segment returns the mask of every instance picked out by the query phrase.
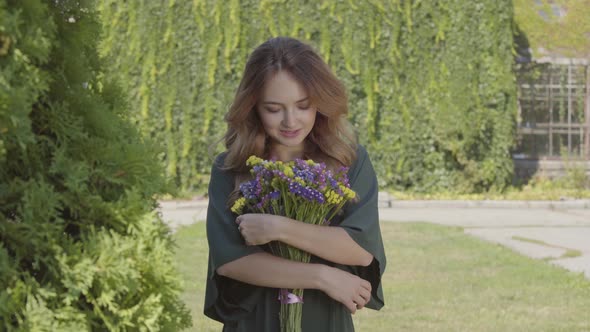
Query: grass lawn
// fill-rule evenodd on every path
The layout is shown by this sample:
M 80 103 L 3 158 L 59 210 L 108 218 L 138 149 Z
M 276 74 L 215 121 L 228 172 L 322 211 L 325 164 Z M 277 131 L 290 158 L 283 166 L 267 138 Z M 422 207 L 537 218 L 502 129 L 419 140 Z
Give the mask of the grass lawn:
M 388 262 L 387 270 L 383 278 L 386 306 L 380 311 L 364 309 L 354 315 L 356 330 L 361 332 L 396 331 L 590 331 L 590 282 L 580 274 L 572 273 L 544 262 L 521 256 L 507 249 L 464 235 L 462 229 L 421 223 L 403 224 L 385 222 L 381 225 Z M 184 299 L 192 312 L 194 327 L 189 331 L 221 331 L 221 325 L 202 314 L 207 263 L 207 245 L 204 222 L 180 229 L 175 235 L 178 246 L 176 257 L 185 285 Z

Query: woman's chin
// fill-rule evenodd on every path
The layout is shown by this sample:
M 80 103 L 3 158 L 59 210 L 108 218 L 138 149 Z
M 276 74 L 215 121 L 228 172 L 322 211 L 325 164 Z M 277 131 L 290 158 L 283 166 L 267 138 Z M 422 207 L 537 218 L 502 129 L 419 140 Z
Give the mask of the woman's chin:
M 276 147 L 274 148 L 294 150 L 299 149 L 303 149 L 304 147 L 304 140 L 302 139 L 273 139 L 273 143 L 272 144 Z

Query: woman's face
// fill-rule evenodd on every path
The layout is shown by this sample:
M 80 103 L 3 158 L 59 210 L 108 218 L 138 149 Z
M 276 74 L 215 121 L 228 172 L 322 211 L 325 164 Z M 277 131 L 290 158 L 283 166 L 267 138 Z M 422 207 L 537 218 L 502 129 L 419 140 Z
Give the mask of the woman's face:
M 317 109 L 311 105 L 308 96 L 302 86 L 286 71 L 280 71 L 264 83 L 261 98 L 256 108 L 263 125 L 264 129 L 271 140 L 273 150 L 279 154 L 283 152 L 302 153 L 304 145 L 304 140 L 311 131 L 314 125 L 316 117 Z

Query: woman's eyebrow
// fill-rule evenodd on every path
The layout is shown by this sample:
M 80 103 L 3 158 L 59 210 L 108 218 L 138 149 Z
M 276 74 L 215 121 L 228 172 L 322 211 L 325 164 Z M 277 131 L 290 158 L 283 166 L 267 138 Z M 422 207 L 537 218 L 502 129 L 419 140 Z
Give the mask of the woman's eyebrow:
M 265 101 L 261 104 L 274 104 L 283 106 L 284 104 L 279 102 L 271 101 Z M 309 99 L 309 97 L 306 97 L 302 99 L 295 102 L 295 103 L 299 103 L 305 101 Z

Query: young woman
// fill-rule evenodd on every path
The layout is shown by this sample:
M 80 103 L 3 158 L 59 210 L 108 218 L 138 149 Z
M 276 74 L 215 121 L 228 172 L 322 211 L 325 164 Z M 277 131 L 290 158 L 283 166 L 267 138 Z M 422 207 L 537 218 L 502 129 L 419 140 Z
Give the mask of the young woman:
M 207 219 L 207 233 L 209 244 L 209 265 L 204 312 L 208 316 L 223 323 L 223 331 L 279 332 L 279 313 L 278 288 L 304 288 L 302 331 L 354 331 L 351 314 L 364 307 L 379 309 L 384 305 L 380 279 L 386 264 L 379 225 L 377 205 L 378 184 L 372 165 L 364 148 L 358 145 L 347 121 L 347 100 L 345 89 L 326 64 L 310 46 L 292 38 L 278 37 L 267 41 L 254 50 L 248 61 L 234 100 L 225 118 L 228 125 L 225 141 L 226 151 L 217 157 L 212 168 Z M 344 207 L 344 213 L 328 226 L 317 226 L 278 216 L 263 214 L 233 215 L 229 208 L 236 198 L 238 185 L 250 176 L 245 162 L 250 155 L 285 161 L 303 158 L 325 163 L 333 170 L 343 166 L 349 167 L 350 186 L 358 194 L 359 200 Z M 270 254 L 266 245 L 271 241 L 281 241 L 313 254 L 310 263 L 293 262 Z

